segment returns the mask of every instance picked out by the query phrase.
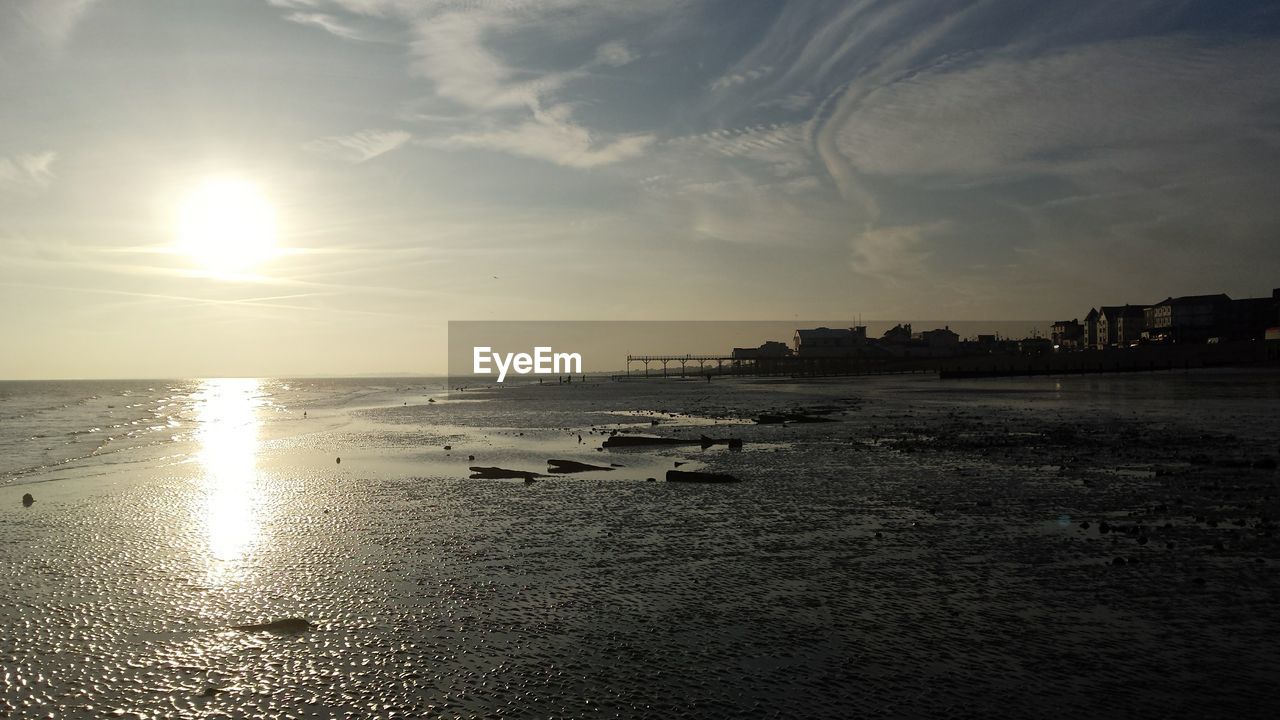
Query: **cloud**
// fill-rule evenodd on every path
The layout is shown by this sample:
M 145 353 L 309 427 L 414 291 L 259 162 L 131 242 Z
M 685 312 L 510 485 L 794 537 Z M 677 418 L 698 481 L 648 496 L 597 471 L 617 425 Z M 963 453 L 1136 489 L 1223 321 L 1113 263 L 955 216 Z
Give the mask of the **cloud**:
M 1142 165 L 1144 155 L 1170 159 L 1204 143 L 1216 144 L 1250 135 L 1274 143 L 1280 136 L 1273 128 L 1274 107 L 1280 102 L 1280 78 L 1271 69 L 1280 65 L 1280 49 L 1275 43 L 1206 47 L 1189 38 L 1145 39 L 1068 48 L 1028 59 L 999 57 L 957 67 L 943 66 L 902 79 L 867 94 L 836 130 L 836 148 L 860 173 L 888 175 L 1008 175 Z
M 596 62 L 613 67 L 619 67 L 632 63 L 637 59 L 637 55 L 629 49 L 625 42 L 618 40 L 603 43 L 597 48 L 596 57 Z
M 509 109 L 536 106 L 542 97 L 561 87 L 580 72 L 552 72 L 540 73 L 509 67 L 484 45 L 487 34 L 508 28 L 509 17 L 469 12 L 452 12 L 417 22 L 411 48 L 414 58 L 411 67 L 413 73 L 432 82 L 437 94 L 471 109 L 488 110 Z
M 855 273 L 895 283 L 923 275 L 926 263 L 931 254 L 926 243 L 926 236 L 947 229 L 948 223 L 894 226 L 869 229 L 853 237 L 851 241 L 851 267 Z
M 489 38 L 511 32 L 523 26 L 520 12 L 453 11 L 418 21 L 415 28 L 413 72 L 431 81 L 438 95 L 464 106 L 468 111 L 488 113 L 490 128 L 456 133 L 426 144 L 452 149 L 473 148 L 495 151 L 551 162 L 564 167 L 591 168 L 638 157 L 654 143 L 654 136 L 647 133 L 605 133 L 584 127 L 574 119 L 572 106 L 553 100 L 569 83 L 587 75 L 586 65 L 557 71 L 537 71 L 509 66 L 485 43 Z M 616 67 L 632 62 L 637 57 L 624 42 L 617 39 L 598 46 L 593 62 Z
M 490 43 L 538 24 L 544 17 L 579 7 L 585 13 L 592 5 L 582 0 L 548 0 L 542 3 L 525 0 L 508 0 L 499 4 L 456 1 L 420 2 L 413 0 L 269 0 L 270 4 L 288 11 L 287 19 L 317 26 L 342 37 L 365 37 L 363 32 L 355 30 L 355 20 L 378 22 L 408 32 L 411 74 L 431 82 L 437 95 L 470 109 L 489 110 L 509 109 L 529 106 L 575 77 L 586 76 L 582 69 L 559 72 L 509 66 L 491 47 Z M 601 60 L 619 61 L 630 58 L 630 51 L 619 40 L 599 48 Z
M 814 93 L 807 91 L 799 91 L 790 93 L 783 97 L 765 101 L 759 104 L 758 107 L 763 108 L 777 107 L 789 111 L 798 112 L 811 106 L 815 100 Z
M 401 130 L 365 130 L 350 135 L 325 137 L 306 143 L 303 148 L 308 151 L 356 163 L 361 163 L 389 152 L 403 145 L 411 139 L 411 134 Z
M 582 168 L 593 168 L 640 156 L 654 141 L 654 136 L 647 134 L 618 135 L 603 137 L 569 121 L 569 107 L 558 105 L 535 113 L 532 120 L 509 127 L 453 135 L 442 140 L 430 141 L 426 144 L 449 149 L 473 148 L 505 152 L 525 157 L 548 161 L 565 167 Z
M 1088 14 L 1022 8 L 1016 25 L 996 21 L 1008 15 L 1013 0 L 982 0 L 939 7 L 925 0 L 852 0 L 835 4 L 788 2 L 767 17 L 725 28 L 734 35 L 710 47 L 683 44 L 690 33 L 717 21 L 715 9 L 668 3 L 580 0 L 274 0 L 287 13 L 320 14 L 344 27 L 406 40 L 407 70 L 429 92 L 389 111 L 425 147 L 496 152 L 581 169 L 629 163 L 612 177 L 639 181 L 646 210 L 670 225 L 671 236 L 779 244 L 813 242 L 868 284 L 927 286 L 940 299 L 964 282 L 980 288 L 1011 268 L 1057 278 L 1060 296 L 1075 292 L 1073 281 L 1046 269 L 1049 257 L 1079 257 L 1078 247 L 1107 251 L 1118 276 L 1171 237 L 1185 257 L 1196 236 L 1214 236 L 1255 257 L 1280 222 L 1264 192 L 1280 153 L 1280 129 L 1269 119 L 1280 102 L 1280 48 L 1267 35 L 1238 33 L 1239 15 L 1193 7 L 1167 11 L 1150 2 L 1120 4 L 1087 0 Z M 620 86 L 609 82 L 640 72 L 609 73 L 642 57 L 667 67 L 711 67 L 711 75 Z M 637 33 L 644 22 L 674 9 L 694 15 L 699 24 L 679 26 L 663 18 Z M 358 161 L 365 152 L 327 137 L 316 146 Z M 1168 34 L 1174 27 L 1193 28 L 1205 35 Z
M 331 14 L 318 12 L 293 12 L 286 16 L 287 20 L 294 23 L 318 27 L 336 36 L 350 40 L 363 41 L 371 40 L 372 38 L 359 30 L 343 22 Z
M 414 0 L 405 0 L 401 2 L 394 0 L 267 0 L 269 5 L 289 10 L 315 10 L 331 12 L 339 12 L 374 17 L 388 17 L 402 11 L 413 10 Z M 422 3 L 416 3 L 421 8 L 427 6 Z
M 681 149 L 698 148 L 724 157 L 737 158 L 767 164 L 777 176 L 789 176 L 810 171 L 813 157 L 808 145 L 806 128 L 799 124 L 770 124 L 731 129 L 720 129 L 697 135 L 671 140 L 670 144 Z
M 0 188 L 13 189 L 43 189 L 48 187 L 55 178 L 52 167 L 58 155 L 52 151 L 31 154 L 24 154 L 12 157 L 0 156 Z
M 774 71 L 772 66 L 760 66 L 736 73 L 727 74 L 717 78 L 710 84 L 711 89 L 715 91 L 724 90 L 756 81 L 765 77 Z
M 817 176 L 810 175 L 788 179 L 780 183 L 779 186 L 785 193 L 796 195 L 802 195 L 817 190 L 821 187 L 821 181 Z
M 60 46 L 68 39 L 76 26 L 98 0 L 19 0 L 15 8 L 20 19 L 51 45 Z
M 424 3 L 407 0 L 269 0 L 272 4 L 292 12 L 288 19 L 317 25 L 337 35 L 350 36 L 353 25 L 337 14 L 392 23 L 408 31 L 409 73 L 430 83 L 436 97 L 453 105 L 431 108 L 432 126 L 418 133 L 422 145 L 449 149 L 472 148 L 490 150 L 551 162 L 565 167 L 590 168 L 640 156 L 654 141 L 653 134 L 605 132 L 586 127 L 574 118 L 573 106 L 558 99 L 570 83 L 589 76 L 593 66 L 621 67 L 639 57 L 624 40 L 616 39 L 596 45 L 594 56 L 581 58 L 578 64 L 548 68 L 514 61 L 499 53 L 504 40 L 539 27 L 555 27 L 558 35 L 589 35 L 609 27 L 617 18 L 661 14 L 664 3 L 597 3 L 586 0 L 510 0 L 500 3 L 444 2 Z M 381 149 L 384 138 L 329 138 L 310 144 L 309 149 L 334 152 L 364 160 L 364 148 Z M 464 130 L 448 129 L 449 124 L 467 126 Z M 455 113 L 456 122 L 448 123 L 450 109 Z

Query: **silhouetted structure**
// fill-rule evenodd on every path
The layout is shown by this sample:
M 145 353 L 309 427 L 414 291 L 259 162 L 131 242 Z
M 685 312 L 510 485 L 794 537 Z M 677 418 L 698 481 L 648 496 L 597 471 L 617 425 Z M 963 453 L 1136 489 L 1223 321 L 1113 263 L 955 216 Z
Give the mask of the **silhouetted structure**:
M 777 358 L 790 356 L 792 352 L 791 348 L 783 342 L 777 341 L 767 341 L 755 348 L 733 348 L 731 355 L 733 360 L 753 360 L 763 358 Z
M 859 326 L 851 328 L 832 328 L 822 327 L 811 329 L 797 329 L 793 338 L 793 348 L 795 356 L 804 357 L 844 357 L 858 355 L 867 344 L 866 327 Z
M 1280 288 L 1269 297 L 1232 300 L 1224 294 L 1171 297 L 1149 306 L 1131 304 L 1091 308 L 1083 323 L 1076 319 L 1054 322 L 1050 338 L 1035 336 L 1015 340 L 985 333 L 966 341 L 948 327 L 913 333 L 911 324 L 897 324 L 878 338 L 867 338 L 866 327 L 795 329 L 791 348 L 779 341 L 767 341 L 755 348 L 735 348 L 727 355 L 627 355 L 627 376 L 632 377 L 632 363 L 644 365 L 643 376 L 650 376 L 650 363 L 661 363 L 661 376 L 669 375 L 673 364 L 679 364 L 679 376 L 688 376 L 690 363 L 697 363 L 698 376 L 730 374 L 800 376 L 935 372 L 947 377 L 984 377 L 1006 375 L 1091 373 L 1183 369 L 1280 361 Z
M 1100 314 L 1096 308 L 1091 308 L 1085 319 L 1084 326 L 1084 341 L 1082 349 L 1089 349 L 1096 348 L 1099 342 L 1098 329 L 1098 321 Z
M 1214 294 L 1167 298 L 1147 309 L 1146 318 L 1148 337 L 1172 341 L 1201 342 L 1221 334 L 1219 330 L 1226 327 L 1232 302 L 1226 294 Z
M 1275 289 L 1270 297 L 1233 300 L 1224 293 L 1170 297 L 1149 306 L 1130 305 L 1104 306 L 1089 311 L 1082 328 L 1083 340 L 1077 348 L 1066 342 L 1056 342 L 1060 324 L 1055 323 L 1055 343 L 1060 351 L 1088 348 L 1101 349 L 1155 343 L 1197 343 L 1245 340 L 1259 341 L 1264 339 L 1268 328 L 1280 325 L 1280 289 Z
M 1085 339 L 1085 327 L 1076 319 L 1068 321 L 1058 321 L 1053 324 L 1051 334 L 1051 342 L 1056 349 L 1067 350 L 1081 349 Z
M 1099 309 L 1097 320 L 1097 342 L 1095 347 L 1099 349 L 1115 346 L 1127 346 L 1140 338 L 1145 322 L 1145 307 L 1136 305 L 1123 305 L 1121 306 L 1104 306 Z
M 912 326 L 909 324 L 898 324 L 888 330 L 883 334 L 881 339 L 883 343 L 890 344 L 906 344 L 910 342 L 912 338 Z

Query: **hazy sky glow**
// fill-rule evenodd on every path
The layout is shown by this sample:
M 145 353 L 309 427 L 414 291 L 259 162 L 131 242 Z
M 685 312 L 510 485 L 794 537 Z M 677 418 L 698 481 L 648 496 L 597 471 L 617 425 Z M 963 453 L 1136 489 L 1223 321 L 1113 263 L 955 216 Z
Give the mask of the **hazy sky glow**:
M 1082 316 L 1091 304 L 1155 301 L 1169 294 L 1224 291 L 1238 297 L 1267 293 L 1280 282 L 1280 119 L 1280 10 L 1274 2 L 1067 2 L 567 0 L 296 0 L 192 2 L 13 0 L 0 5 L 0 303 L 0 377 L 92 377 L 441 371 L 447 319 L 779 319 L 805 317 L 1008 319 Z M 253 269 L 220 276 L 174 250 L 184 199 L 212 177 L 252 184 L 272 207 L 279 251 Z

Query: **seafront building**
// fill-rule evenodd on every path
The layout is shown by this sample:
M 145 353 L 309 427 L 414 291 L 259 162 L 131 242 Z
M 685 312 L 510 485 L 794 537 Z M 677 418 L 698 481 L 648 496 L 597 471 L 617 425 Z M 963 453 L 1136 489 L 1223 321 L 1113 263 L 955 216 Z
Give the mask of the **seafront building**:
M 791 349 L 787 344 L 777 341 L 767 341 L 757 347 L 749 348 L 734 347 L 730 357 L 734 360 L 756 360 L 788 357 L 792 355 Z
M 1085 327 L 1076 319 L 1068 321 L 1057 321 L 1052 325 L 1051 340 L 1055 349 L 1070 350 L 1080 349 L 1085 341 Z
M 728 356 L 629 356 L 628 361 L 653 362 L 678 363 L 702 362 L 730 363 L 731 371 L 761 374 L 827 374 L 912 371 L 933 368 L 952 376 L 1148 370 L 1280 360 L 1280 287 L 1267 297 L 1232 300 L 1226 293 L 1172 297 L 1150 304 L 1103 305 L 1090 309 L 1083 319 L 1054 321 L 1050 337 L 1005 338 L 987 333 L 965 340 L 947 326 L 916 332 L 910 323 L 895 324 L 878 338 L 868 336 L 867 326 L 797 328 L 789 343 L 771 339 L 754 348 L 734 347 Z
M 1143 329 L 1143 319 L 1145 315 L 1145 307 L 1137 305 L 1124 305 L 1120 306 L 1104 306 L 1099 309 L 1096 322 L 1097 332 L 1097 342 L 1095 347 L 1099 349 L 1107 347 L 1126 346 L 1140 337 Z
M 833 328 L 821 327 L 810 329 L 797 329 L 793 337 L 792 352 L 799 357 L 842 357 L 858 355 L 867 345 L 866 327 L 862 326 L 848 328 Z
M 1270 297 L 1250 298 L 1234 300 L 1224 293 L 1170 297 L 1150 305 L 1135 305 L 1101 306 L 1090 309 L 1081 328 L 1081 340 L 1078 344 L 1067 341 L 1069 323 L 1065 320 L 1054 325 L 1055 348 L 1059 351 L 1132 347 L 1136 345 L 1160 343 L 1196 343 L 1257 340 L 1266 338 L 1269 331 L 1280 328 L 1280 288 L 1276 288 Z

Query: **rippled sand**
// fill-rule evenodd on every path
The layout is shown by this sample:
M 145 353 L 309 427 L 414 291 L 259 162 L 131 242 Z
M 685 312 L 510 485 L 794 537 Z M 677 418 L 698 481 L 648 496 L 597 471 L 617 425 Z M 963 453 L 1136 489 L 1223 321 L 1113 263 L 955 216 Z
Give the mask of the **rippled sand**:
M 104 475 L 4 487 L 0 506 L 0 713 L 17 717 L 922 717 L 959 716 L 1272 717 L 1280 684 L 1280 546 L 1275 538 L 1277 430 L 1275 377 L 1246 377 L 1239 398 L 1215 382 L 1171 376 L 1101 387 L 1030 380 L 964 385 L 912 379 L 802 385 L 665 383 L 509 389 L 485 402 L 396 403 L 270 440 L 227 437 L 220 453 L 142 463 Z M 603 436 L 592 427 L 744 437 L 746 450 L 596 451 Z M 470 464 L 544 471 L 549 456 L 622 466 L 613 471 L 522 481 L 466 480 Z M 660 473 L 678 461 L 740 476 L 736 485 L 666 484 Z M 756 411 L 826 411 L 839 422 L 788 426 L 738 424 Z M 231 626 L 304 616 L 314 627 L 298 635 L 236 631 Z M 37 496 L 31 509 L 18 502 L 23 491 Z

